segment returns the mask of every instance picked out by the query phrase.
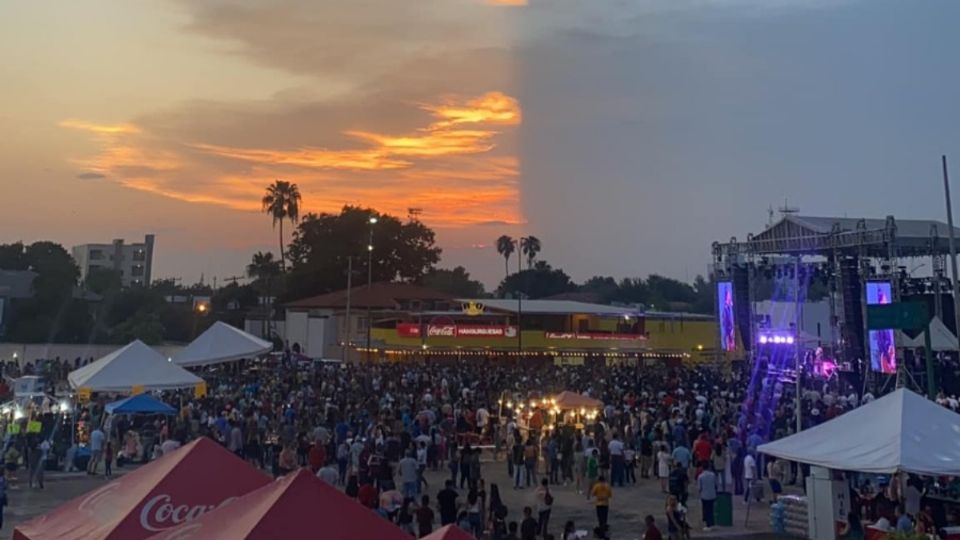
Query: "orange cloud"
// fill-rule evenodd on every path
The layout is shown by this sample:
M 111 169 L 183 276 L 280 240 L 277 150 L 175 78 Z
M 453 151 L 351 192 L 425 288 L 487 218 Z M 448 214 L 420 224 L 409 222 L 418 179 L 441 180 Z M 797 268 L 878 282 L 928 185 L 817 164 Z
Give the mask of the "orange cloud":
M 103 148 L 95 155 L 73 160 L 75 164 L 104 175 L 123 186 L 191 203 L 220 205 L 239 210 L 257 211 L 264 186 L 277 177 L 298 183 L 304 198 L 304 211 L 336 211 L 345 204 L 370 206 L 395 215 L 405 216 L 409 208 L 423 208 L 423 221 L 438 226 L 466 226 L 493 221 L 520 223 L 517 158 L 496 147 L 501 131 L 522 122 L 521 109 L 516 99 L 496 91 L 468 99 L 448 99 L 418 106 L 433 118 L 421 128 L 397 134 L 368 130 L 350 129 L 341 131 L 342 149 L 303 147 L 293 149 L 230 146 L 207 141 L 184 143 L 174 130 L 164 129 L 164 137 L 139 124 L 100 124 L 79 120 L 64 120 L 60 126 L 92 133 Z
M 528 0 L 486 0 L 486 3 L 494 5 L 505 6 L 515 6 L 519 7 L 528 5 Z

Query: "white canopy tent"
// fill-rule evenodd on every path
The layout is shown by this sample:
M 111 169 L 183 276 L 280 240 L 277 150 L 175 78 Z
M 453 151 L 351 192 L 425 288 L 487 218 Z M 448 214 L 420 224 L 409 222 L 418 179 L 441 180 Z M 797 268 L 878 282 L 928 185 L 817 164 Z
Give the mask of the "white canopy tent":
M 134 386 L 142 386 L 144 390 L 166 390 L 192 387 L 203 382 L 201 378 L 174 364 L 158 352 L 137 339 L 130 344 L 68 374 L 68 380 L 72 388 L 86 387 L 95 392 L 107 392 L 130 393 Z
M 929 326 L 931 334 L 931 349 L 936 352 L 945 351 L 956 351 L 958 348 L 958 339 L 946 326 L 940 318 L 934 317 L 930 322 Z M 914 338 L 904 336 L 903 347 L 911 347 L 920 348 L 925 346 L 924 330 Z
M 759 452 L 792 461 L 833 469 L 886 474 L 902 471 L 930 476 L 949 475 L 960 475 L 960 416 L 934 402 L 906 389 L 901 389 L 820 425 L 785 438 L 758 447 Z
M 269 352 L 273 349 L 273 344 L 243 331 L 223 322 L 218 321 L 199 336 L 173 358 L 173 362 L 181 366 L 188 367 L 201 366 L 232 361 L 247 358 L 253 358 Z

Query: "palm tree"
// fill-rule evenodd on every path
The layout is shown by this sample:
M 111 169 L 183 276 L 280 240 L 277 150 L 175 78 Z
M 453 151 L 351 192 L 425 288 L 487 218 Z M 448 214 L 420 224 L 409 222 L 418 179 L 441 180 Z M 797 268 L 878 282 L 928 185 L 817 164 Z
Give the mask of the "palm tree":
M 515 241 L 509 235 L 501 235 L 496 242 L 496 247 L 497 251 L 505 260 L 505 272 L 508 277 L 509 275 L 509 259 L 516 249 Z
M 297 184 L 277 179 L 273 184 L 267 187 L 265 194 L 261 201 L 263 212 L 271 215 L 275 227 L 279 222 L 280 264 L 281 272 L 285 272 L 285 260 L 283 226 L 283 221 L 288 218 L 294 225 L 299 217 L 299 209 L 301 197 Z
M 533 268 L 533 263 L 537 255 L 541 250 L 541 242 L 537 237 L 529 236 L 530 237 L 521 238 L 521 246 L 520 246 L 522 254 L 527 258 L 528 269 Z
M 272 292 L 271 279 L 281 274 L 281 270 L 280 263 L 275 260 L 271 252 L 258 252 L 253 255 L 251 263 L 247 265 L 246 272 L 248 277 L 253 278 L 257 280 L 261 290 L 262 305 L 266 306 L 266 298 L 272 298 Z M 262 320 L 261 327 L 261 338 L 268 335 L 266 326 L 267 316 Z M 268 313 L 272 314 L 272 305 Z M 268 315 L 268 316 L 272 322 L 272 315 Z

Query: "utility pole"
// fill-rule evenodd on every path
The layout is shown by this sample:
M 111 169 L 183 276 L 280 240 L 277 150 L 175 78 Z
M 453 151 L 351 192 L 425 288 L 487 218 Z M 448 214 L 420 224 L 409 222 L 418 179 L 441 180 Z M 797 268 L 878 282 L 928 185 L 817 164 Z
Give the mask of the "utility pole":
M 373 241 L 373 236 L 374 226 L 378 221 L 377 217 L 371 216 L 369 219 L 369 236 L 367 249 L 368 251 L 368 279 L 367 288 L 369 297 L 372 286 L 372 257 L 374 248 Z M 371 348 L 371 329 L 372 325 L 371 306 L 371 298 L 368 298 L 366 320 L 366 353 L 370 358 Z
M 948 243 L 949 247 L 952 276 L 952 285 L 955 321 L 955 334 L 960 334 L 960 309 L 958 309 L 958 277 L 957 258 L 954 227 L 952 212 L 952 203 L 950 193 L 947 159 L 946 155 L 942 155 L 942 170 L 945 194 L 945 200 L 948 222 Z M 932 366 L 928 364 L 928 372 L 932 371 Z
M 517 298 L 518 302 L 517 321 L 518 353 L 522 354 L 523 349 L 522 338 L 522 298 L 523 294 L 522 287 L 522 247 L 524 240 L 523 236 L 517 240 L 518 280 L 518 285 Z

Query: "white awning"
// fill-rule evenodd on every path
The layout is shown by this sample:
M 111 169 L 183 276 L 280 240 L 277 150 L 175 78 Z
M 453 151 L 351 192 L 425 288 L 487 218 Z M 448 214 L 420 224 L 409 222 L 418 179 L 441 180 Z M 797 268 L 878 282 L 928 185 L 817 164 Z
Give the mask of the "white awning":
M 97 392 L 130 393 L 135 386 L 141 386 L 145 390 L 166 390 L 192 387 L 202 382 L 202 379 L 171 362 L 162 355 L 139 340 L 136 341 L 68 374 L 68 381 L 73 389 L 85 387 Z
M 960 475 L 960 416 L 934 402 L 906 389 L 900 389 L 892 393 L 820 425 L 774 442 L 759 446 L 758 450 L 762 453 L 793 461 L 834 469 L 887 474 L 901 471 L 932 476 L 947 475 L 951 476 Z
M 934 317 L 930 322 L 929 326 L 931 333 L 931 349 L 936 352 L 945 351 L 956 351 L 958 348 L 958 342 L 957 338 L 946 326 L 940 318 Z M 924 331 L 912 339 L 905 337 L 904 346 L 919 348 L 925 346 Z
M 177 354 L 173 359 L 174 363 L 186 367 L 201 366 L 232 361 L 247 358 L 254 358 L 269 352 L 273 349 L 273 344 L 236 328 L 228 324 L 218 321 Z

